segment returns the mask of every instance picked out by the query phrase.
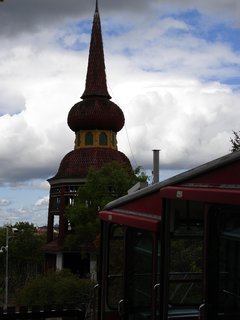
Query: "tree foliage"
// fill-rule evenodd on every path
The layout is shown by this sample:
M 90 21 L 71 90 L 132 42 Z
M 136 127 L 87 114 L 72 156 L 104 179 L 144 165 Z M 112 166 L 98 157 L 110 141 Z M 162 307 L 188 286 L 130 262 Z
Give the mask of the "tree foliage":
M 233 138 L 230 138 L 230 143 L 231 141 L 232 146 L 230 151 L 232 152 L 239 151 L 240 149 L 240 130 L 239 132 L 235 131 L 233 131 Z
M 147 180 L 147 176 L 142 172 L 139 166 L 135 171 L 131 171 L 123 165 L 116 162 L 105 164 L 100 170 L 90 169 L 87 177 L 85 185 L 81 187 L 74 206 L 70 206 L 67 211 L 67 217 L 70 222 L 72 231 L 66 238 L 65 243 L 66 248 L 71 250 L 83 248 L 83 244 L 88 246 L 93 244 L 99 233 L 100 222 L 97 213 L 101 209 L 109 202 L 126 194 L 129 189 L 138 182 Z
M 10 246 L 10 250 L 9 253 L 11 256 L 12 263 L 16 266 L 17 265 L 25 265 L 33 264 L 37 265 L 42 263 L 44 256 L 42 249 L 42 247 L 45 241 L 45 236 L 40 235 L 36 233 L 36 229 L 33 225 L 28 223 L 21 222 L 17 223 L 13 227 L 13 229 L 18 229 L 17 233 L 14 233 Z
M 6 227 L 8 228 L 8 258 L 9 280 L 9 293 L 10 299 L 14 296 L 14 292 L 17 288 L 21 288 L 29 278 L 34 277 L 43 271 L 44 263 L 44 254 L 42 248 L 46 241 L 45 237 L 44 235 L 40 235 L 36 232 L 36 228 L 31 224 L 27 222 L 20 222 L 13 225 L 6 226 L 0 229 L 0 247 L 6 247 Z M 4 248 L 3 251 L 0 255 L 0 282 L 4 288 L 6 260 L 6 251 Z M 3 291 L 0 294 L 2 300 L 3 298 Z
M 18 305 L 26 305 L 31 306 L 38 305 L 42 306 L 47 305 L 71 305 L 80 306 L 86 303 L 90 300 L 90 296 L 95 283 L 88 279 L 79 279 L 79 277 L 66 270 L 50 273 L 45 275 L 41 275 L 32 280 L 28 282 L 25 286 L 18 294 L 17 301 Z

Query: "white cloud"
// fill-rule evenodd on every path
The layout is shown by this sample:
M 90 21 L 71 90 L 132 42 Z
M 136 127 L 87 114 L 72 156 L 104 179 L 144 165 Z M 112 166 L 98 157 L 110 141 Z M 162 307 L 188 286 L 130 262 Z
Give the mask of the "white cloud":
M 158 21 L 153 27 L 151 23 L 146 23 L 126 34 L 114 39 L 109 39 L 108 46 L 109 51 L 120 54 L 126 53 L 126 58 L 129 70 L 134 68 L 149 71 L 154 71 L 159 73 L 159 78 L 163 73 L 183 75 L 191 77 L 200 77 L 203 79 L 208 79 L 217 78 L 222 79 L 233 76 L 238 76 L 239 72 L 239 52 L 234 52 L 229 43 L 220 42 L 216 40 L 214 42 L 202 37 L 197 36 L 180 21 L 173 19 L 167 22 L 163 19 Z M 169 35 L 168 31 L 174 24 L 178 30 L 187 30 L 184 34 L 173 33 Z M 110 62 L 113 57 L 109 57 Z
M 81 72 L 81 54 L 78 55 L 74 52 L 64 52 L 60 49 L 48 48 L 44 51 L 34 54 L 34 48 L 30 49 L 22 45 L 21 48 L 13 47 L 12 50 L 20 54 L 10 54 L 8 60 L 8 68 L 0 69 L 0 75 L 7 83 L 11 83 L 11 87 L 12 91 L 19 90 L 24 98 L 26 108 L 19 113 L 11 115 L 13 109 L 12 102 L 6 99 L 4 104 L 7 114 L 0 117 L 0 134 L 2 138 L 0 142 L 1 155 L 0 156 L 1 165 L 0 170 L 0 182 L 9 181 L 19 181 L 42 177 L 46 178 L 54 174 L 61 159 L 65 153 L 73 148 L 74 139 L 74 135 L 67 125 L 67 116 L 68 112 L 74 103 L 78 101 L 83 89 L 84 81 L 79 81 L 78 75 L 84 79 L 85 70 Z M 86 60 L 82 68 L 86 69 Z M 76 70 L 76 65 L 80 65 L 79 70 Z M 4 48 L 1 55 L 4 56 Z
M 49 188 L 49 183 L 47 181 L 38 179 L 36 180 L 31 180 L 30 182 L 30 186 L 31 188 L 40 189 L 47 190 L 48 192 Z
M 195 80 L 181 78 L 171 80 L 158 82 L 159 88 L 146 89 L 147 85 L 139 86 L 140 93 L 133 98 L 125 112 L 128 134 L 133 152 L 138 164 L 147 168 L 151 165 L 152 157 L 151 150 L 155 148 L 161 149 L 161 165 L 163 168 L 186 169 L 200 164 L 229 152 L 230 148 L 229 138 L 233 130 L 238 130 L 238 118 L 240 114 L 238 103 L 240 96 L 238 92 L 234 93 L 226 86 L 218 83 L 204 84 Z M 130 153 L 127 145 L 127 139 L 121 131 L 119 137 L 126 153 Z M 128 83 L 128 91 L 132 90 Z
M 11 203 L 12 202 L 6 199 L 0 199 L 0 206 L 9 206 Z
M 16 92 L 11 92 L 11 84 L 8 84 L 8 87 L 6 84 L 5 87 L 0 87 L 0 94 L 1 98 L 0 103 L 0 115 L 7 114 L 13 115 L 14 114 L 19 113 L 23 110 L 25 109 L 25 100 L 23 96 L 20 93 Z
M 0 225 L 4 225 L 8 224 L 13 225 L 18 222 L 28 222 L 38 226 L 46 225 L 47 221 L 47 211 L 45 207 L 39 206 L 34 206 L 32 207 L 22 207 L 16 208 L 12 207 L 5 210 L 4 211 L 0 209 Z
M 37 200 L 35 204 L 35 206 L 38 206 L 36 207 L 41 206 L 46 206 L 44 207 L 48 206 L 49 201 L 49 197 L 47 196 L 46 196 L 42 198 Z

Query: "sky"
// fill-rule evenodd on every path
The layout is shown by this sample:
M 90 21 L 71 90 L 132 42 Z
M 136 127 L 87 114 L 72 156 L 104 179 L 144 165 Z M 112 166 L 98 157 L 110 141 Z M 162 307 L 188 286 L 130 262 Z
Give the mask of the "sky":
M 138 165 L 151 174 L 153 149 L 160 149 L 160 180 L 230 153 L 232 132 L 240 130 L 240 40 L 240 0 L 123 0 L 119 1 L 99 0 L 99 5 L 102 27 L 108 88 L 114 102 L 120 106 L 125 116 L 125 126 L 118 134 L 118 148 L 128 156 L 134 169 Z M 74 146 L 74 134 L 67 125 L 67 115 L 72 106 L 79 101 L 84 90 L 90 37 L 95 0 L 4 0 L 0 5 L 0 179 L 0 225 L 22 221 L 27 221 L 38 226 L 47 225 L 49 186 L 47 179 L 55 175 L 61 160 Z

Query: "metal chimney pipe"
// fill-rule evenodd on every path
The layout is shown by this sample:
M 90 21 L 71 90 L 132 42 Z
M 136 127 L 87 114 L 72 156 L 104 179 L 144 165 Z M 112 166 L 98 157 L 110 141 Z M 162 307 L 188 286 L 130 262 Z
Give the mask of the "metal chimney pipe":
M 153 150 L 153 184 L 159 182 L 159 151 L 161 150 Z

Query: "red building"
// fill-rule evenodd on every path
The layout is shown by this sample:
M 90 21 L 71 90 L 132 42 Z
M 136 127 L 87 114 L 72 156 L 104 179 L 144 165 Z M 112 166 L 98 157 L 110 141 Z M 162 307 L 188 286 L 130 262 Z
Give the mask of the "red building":
M 89 259 L 82 261 L 81 256 L 79 252 L 64 252 L 63 246 L 65 237 L 68 231 L 68 222 L 65 216 L 65 208 L 73 203 L 79 188 L 85 181 L 88 171 L 90 167 L 100 168 L 103 165 L 109 162 L 115 161 L 123 163 L 131 168 L 129 160 L 122 152 L 118 151 L 117 144 L 117 133 L 121 130 L 124 125 L 124 115 L 122 111 L 116 104 L 112 102 L 107 87 L 105 68 L 103 44 L 102 40 L 101 25 L 97 0 L 93 21 L 85 89 L 81 97 L 82 100 L 76 103 L 69 112 L 68 117 L 68 125 L 71 130 L 75 132 L 75 141 L 74 150 L 70 151 L 61 161 L 57 174 L 48 180 L 50 184 L 50 193 L 48 219 L 47 240 L 47 244 L 45 248 L 47 269 L 56 269 L 69 268 L 78 273 L 83 274 L 89 271 Z

